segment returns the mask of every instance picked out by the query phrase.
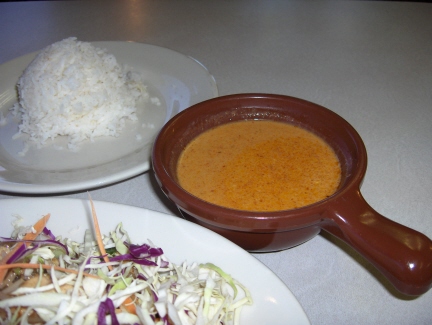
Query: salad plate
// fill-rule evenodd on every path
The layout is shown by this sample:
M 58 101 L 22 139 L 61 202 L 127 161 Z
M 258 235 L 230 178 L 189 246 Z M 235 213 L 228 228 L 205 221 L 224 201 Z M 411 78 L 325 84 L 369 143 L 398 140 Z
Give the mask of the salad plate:
M 204 228 L 177 217 L 141 208 L 99 201 L 93 201 L 102 233 L 106 234 L 114 229 L 121 222 L 125 230 L 129 233 L 132 243 L 142 244 L 150 240 L 155 245 L 163 249 L 165 256 L 173 262 L 179 264 L 184 262 L 191 263 L 213 263 L 222 269 L 248 288 L 252 296 L 253 304 L 249 306 L 244 306 L 241 312 L 241 324 L 253 325 L 270 324 L 284 324 L 309 325 L 309 321 L 301 306 L 292 293 L 278 277 L 269 269 L 247 252 L 221 236 Z M 82 243 L 84 236 L 84 230 L 92 228 L 90 201 L 86 200 L 55 198 L 18 198 L 0 200 L 0 236 L 10 236 L 13 229 L 12 224 L 17 216 L 21 217 L 22 225 L 31 225 L 42 216 L 48 214 L 52 215 L 46 227 L 57 236 L 67 237 Z
M 138 122 L 126 121 L 126 125 L 119 137 L 97 137 L 94 142 L 84 141 L 76 152 L 67 149 L 67 139 L 59 137 L 47 146 L 39 149 L 32 147 L 23 155 L 25 143 L 22 137 L 14 138 L 21 120 L 11 114 L 10 109 L 17 101 L 16 83 L 24 70 L 37 54 L 37 52 L 28 54 L 0 65 L 0 191 L 16 193 L 42 194 L 68 192 L 98 187 L 114 183 L 137 175 L 148 170 L 150 166 L 150 154 L 153 141 L 163 124 L 177 113 L 194 104 L 218 96 L 218 91 L 214 78 L 202 64 L 192 58 L 172 50 L 148 44 L 129 42 L 107 41 L 103 42 L 92 42 L 96 47 L 104 49 L 115 56 L 118 62 L 129 67 L 140 74 L 152 100 L 138 105 L 137 110 Z

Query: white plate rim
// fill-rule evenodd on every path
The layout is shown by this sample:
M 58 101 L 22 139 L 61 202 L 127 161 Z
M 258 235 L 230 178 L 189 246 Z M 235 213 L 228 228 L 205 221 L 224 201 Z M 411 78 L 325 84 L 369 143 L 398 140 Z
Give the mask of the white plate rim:
M 263 324 L 287 324 L 310 325 L 310 322 L 299 302 L 285 284 L 267 267 L 249 253 L 225 238 L 205 228 L 175 216 L 137 207 L 102 201 L 94 201 L 96 211 L 101 229 L 103 233 L 110 231 L 121 221 L 130 235 L 133 241 L 142 243 L 149 239 L 162 248 L 167 256 L 177 263 L 185 262 L 211 262 L 221 267 L 250 289 L 255 304 L 251 307 L 245 307 L 242 311 L 242 324 L 254 325 Z M 90 200 L 66 198 L 14 198 L 0 200 L 0 236 L 9 236 L 12 228 L 10 222 L 14 220 L 13 215 L 18 214 L 25 220 L 25 225 L 31 224 L 47 213 L 52 213 L 47 226 L 56 235 L 61 235 L 58 230 L 73 229 L 76 224 L 81 225 L 79 231 L 73 235 L 82 234 L 87 227 L 81 223 L 87 218 L 87 225 L 91 225 L 90 220 Z M 137 240 L 141 230 L 137 223 L 142 224 L 150 234 L 146 235 L 141 239 Z M 189 245 L 199 244 L 199 249 L 188 250 Z M 195 260 L 205 258 L 212 253 L 211 260 Z M 180 260 L 174 256 L 180 251 L 182 256 Z M 165 229 L 163 235 L 160 229 Z M 176 238 L 172 239 L 175 232 Z M 59 214 L 63 215 L 61 220 Z
M 139 163 L 134 166 L 127 169 L 121 170 L 111 174 L 106 173 L 105 175 L 90 179 L 71 180 L 53 184 L 43 184 L 41 183 L 31 184 L 19 182 L 5 181 L 0 177 L 0 192 L 10 193 L 33 194 L 45 194 L 64 193 L 100 187 L 122 181 L 150 170 L 150 159 Z M 210 95 L 200 98 L 196 101 L 191 101 L 188 106 L 190 106 L 198 102 L 218 96 L 218 88 L 214 77 L 203 64 L 194 58 L 171 49 L 151 44 L 128 41 L 94 41 L 93 44 L 101 48 L 107 48 L 110 52 L 110 46 L 128 46 L 137 48 L 157 50 L 170 55 L 174 55 L 180 60 L 185 60 L 195 66 L 202 74 L 199 78 L 205 78 L 208 83 L 208 89 L 206 90 Z M 8 66 L 25 57 L 33 58 L 39 51 L 35 51 L 21 56 L 1 64 L 0 68 Z M 174 116 L 167 116 L 166 121 Z M 181 107 L 179 110 L 180 111 L 187 107 Z M 88 170 L 98 167 L 92 167 Z

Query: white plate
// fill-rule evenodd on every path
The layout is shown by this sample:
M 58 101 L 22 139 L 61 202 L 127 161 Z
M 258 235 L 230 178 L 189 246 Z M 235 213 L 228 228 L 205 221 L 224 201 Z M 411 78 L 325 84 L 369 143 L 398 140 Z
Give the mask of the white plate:
M 78 152 L 72 152 L 66 149 L 58 150 L 65 143 L 64 139 L 56 139 L 53 145 L 40 149 L 33 148 L 24 156 L 18 154 L 24 149 L 23 139 L 11 139 L 18 130 L 19 119 L 13 119 L 8 110 L 17 102 L 16 84 L 23 71 L 35 56 L 35 52 L 8 62 L 0 66 L 0 111 L 8 117 L 6 125 L 0 127 L 0 191 L 20 193 L 56 193 L 87 189 L 113 183 L 139 174 L 148 170 L 150 166 L 150 154 L 153 141 L 156 135 L 165 122 L 180 111 L 194 104 L 217 96 L 218 92 L 214 78 L 203 65 L 189 57 L 171 50 L 147 44 L 128 42 L 93 42 L 97 47 L 104 48 L 116 56 L 119 63 L 128 65 L 142 74 L 151 96 L 161 99 L 161 105 L 143 104 L 138 115 L 139 121 L 135 123 L 129 122 L 119 138 L 107 137 L 97 138 L 94 143 L 88 142 L 83 144 Z M 142 137 L 138 141 L 137 133 Z
M 291 324 L 302 325 L 310 324 L 308 319 L 302 308 L 294 296 L 279 278 L 260 262 L 247 252 L 226 239 L 204 228 L 176 217 L 135 207 L 96 201 L 95 207 L 102 233 L 106 233 L 114 229 L 117 224 L 121 221 L 130 235 L 133 242 L 140 244 L 146 242 L 149 238 L 156 245 L 162 248 L 166 256 L 176 263 L 189 262 L 211 262 L 219 266 L 249 288 L 254 300 L 254 305 L 243 307 L 241 318 L 241 324 L 251 325 L 274 324 L 287 325 Z M 26 224 L 32 224 L 43 215 L 50 213 L 51 217 L 47 226 L 54 234 L 82 241 L 84 230 L 91 227 L 91 216 L 88 200 L 48 198 L 29 199 L 10 199 L 0 200 L 0 236 L 10 236 L 12 230 L 11 221 L 16 219 L 12 216 L 17 214 L 24 218 Z

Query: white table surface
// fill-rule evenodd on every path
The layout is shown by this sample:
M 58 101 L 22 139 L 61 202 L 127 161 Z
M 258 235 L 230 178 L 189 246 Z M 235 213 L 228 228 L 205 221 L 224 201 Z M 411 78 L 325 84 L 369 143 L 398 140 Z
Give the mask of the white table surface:
M 430 167 L 432 160 L 432 3 L 361 1 L 170 1 L 166 0 L 138 1 L 108 1 L 0 2 L 0 64 L 19 56 L 37 50 L 69 36 L 74 36 L 83 41 L 109 40 L 142 42 L 170 48 L 195 58 L 205 65 L 215 77 L 221 95 L 245 92 L 263 92 L 285 94 L 309 100 L 330 108 L 350 122 L 362 136 L 368 151 L 369 166 L 361 191 L 371 206 L 387 217 L 422 232 L 432 239 L 432 173 Z M 414 299 L 398 294 L 373 267 L 348 246 L 324 233 L 295 248 L 275 253 L 254 255 L 278 275 L 297 297 L 313 324 L 432 324 L 432 291 Z M 176 210 L 161 194 L 151 173 L 145 173 L 131 179 L 91 191 L 94 200 L 110 201 L 175 214 Z M 58 197 L 87 198 L 87 191 L 57 195 Z M 9 193 L 0 193 L 0 199 L 23 196 Z

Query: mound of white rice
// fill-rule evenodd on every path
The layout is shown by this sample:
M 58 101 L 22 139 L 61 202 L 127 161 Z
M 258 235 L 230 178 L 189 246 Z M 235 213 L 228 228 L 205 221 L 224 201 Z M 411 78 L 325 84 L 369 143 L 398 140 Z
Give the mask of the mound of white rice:
M 118 64 L 115 57 L 89 43 L 79 41 L 75 38 L 71 37 L 50 45 L 41 51 L 25 70 L 18 82 L 17 86 L 19 101 L 14 108 L 15 112 L 21 113 L 22 121 L 19 127 L 19 134 L 25 133 L 29 135 L 29 140 L 35 142 L 39 148 L 44 145 L 48 139 L 53 139 L 59 136 L 67 136 L 69 149 L 76 149 L 79 142 L 101 136 L 118 136 L 125 124 L 125 119 L 136 120 L 136 104 L 139 99 L 149 97 L 139 75 L 130 71 Z

